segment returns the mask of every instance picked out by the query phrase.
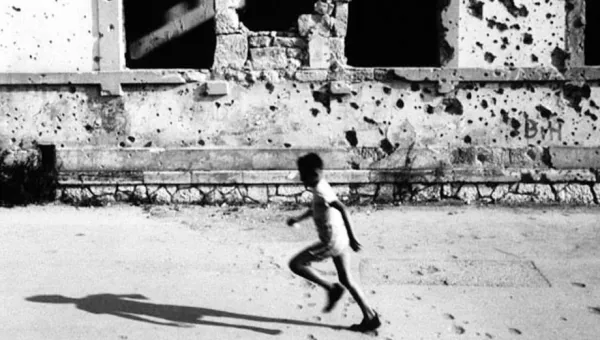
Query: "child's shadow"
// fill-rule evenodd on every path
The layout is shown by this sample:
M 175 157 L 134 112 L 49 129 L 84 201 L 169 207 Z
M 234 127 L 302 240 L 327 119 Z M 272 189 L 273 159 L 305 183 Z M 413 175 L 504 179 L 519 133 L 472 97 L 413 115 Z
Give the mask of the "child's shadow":
M 26 298 L 27 301 L 47 303 L 73 303 L 78 309 L 95 314 L 108 314 L 132 320 L 167 326 L 184 327 L 189 327 L 193 324 L 228 327 L 254 331 L 267 334 L 274 335 L 281 333 L 281 330 L 203 320 L 202 317 L 222 317 L 272 323 L 281 323 L 293 325 L 321 327 L 336 329 L 342 329 L 338 326 L 286 319 L 257 316 L 223 311 L 211 309 L 185 306 L 167 305 L 136 301 L 134 300 L 148 300 L 145 296 L 138 294 L 126 294 L 122 295 L 108 294 L 96 294 L 80 298 L 71 298 L 58 295 L 39 295 Z M 170 322 L 161 322 L 152 320 L 146 317 L 159 318 Z

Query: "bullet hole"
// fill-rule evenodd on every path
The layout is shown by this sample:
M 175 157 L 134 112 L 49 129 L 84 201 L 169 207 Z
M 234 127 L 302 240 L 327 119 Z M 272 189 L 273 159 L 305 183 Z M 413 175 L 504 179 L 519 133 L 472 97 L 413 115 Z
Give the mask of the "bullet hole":
M 463 140 L 464 140 L 465 143 L 470 144 L 472 141 L 471 137 L 468 135 L 466 136 L 465 136 Z
M 533 36 L 529 33 L 524 33 L 523 36 L 523 43 L 529 45 L 531 45 L 533 42 Z
M 411 83 L 411 91 L 415 92 L 420 91 L 420 85 L 417 83 Z
M 345 137 L 348 142 L 352 147 L 356 147 L 358 143 L 358 141 L 356 131 L 352 130 L 350 130 L 345 132 Z
M 267 143 L 271 144 L 273 142 L 272 139 L 267 139 Z
M 517 130 L 512 130 L 509 134 L 510 136 L 514 138 L 515 137 L 519 136 L 520 132 Z
M 454 115 L 462 115 L 463 113 L 463 106 L 461 102 L 458 99 L 454 98 L 444 98 L 443 102 L 442 102 L 445 107 L 445 112 Z
M 151 147 L 153 145 L 152 141 L 147 142 L 145 145 L 144 143 L 144 147 Z
M 313 98 L 313 100 L 322 104 L 326 109 L 327 113 L 331 113 L 331 98 L 329 94 L 324 91 L 314 91 L 312 92 Z
M 395 149 L 393 145 L 389 140 L 390 139 L 384 138 L 386 139 L 381 140 L 380 145 L 381 149 L 386 153 L 389 155 L 393 153 L 395 150 Z
M 381 100 L 376 100 L 375 103 L 378 108 L 381 104 Z
M 549 119 L 553 116 L 556 116 L 556 114 L 551 111 L 544 106 L 542 105 L 537 105 L 536 108 L 536 110 L 540 113 L 541 117 L 546 118 L 544 119 Z
M 134 143 L 136 139 L 134 139 L 136 138 L 132 136 L 128 136 L 127 139 L 132 143 Z
M 77 90 L 75 86 L 70 86 L 69 88 L 69 92 L 73 94 L 76 93 Z
M 398 99 L 396 103 L 396 107 L 400 108 L 398 109 L 403 109 L 405 105 L 404 101 L 402 99 Z
M 566 60 L 570 58 L 570 54 L 562 49 L 558 47 L 555 47 L 551 54 L 552 61 L 552 65 L 558 70 L 561 72 L 565 72 L 566 70 Z
M 534 62 L 538 62 L 539 60 L 539 59 L 535 54 L 531 54 L 531 61 Z
M 360 164 L 358 162 L 354 161 L 350 161 L 350 166 L 352 170 L 360 170 Z
M 483 9 L 484 3 L 481 1 L 474 0 L 470 0 L 469 6 L 468 8 L 471 15 L 479 19 L 483 19 Z
M 537 157 L 537 153 L 533 150 L 532 151 L 531 149 L 527 151 L 527 154 L 530 159 L 534 161 L 535 161 Z
M 508 28 L 509 27 L 505 24 L 492 19 L 486 19 L 487 23 L 487 26 L 492 29 L 496 28 L 498 30 L 501 32 L 503 32 L 507 30 Z
M 369 124 L 373 124 L 376 125 L 377 123 L 376 121 L 370 118 L 365 116 L 364 118 L 363 116 L 364 121 Z
M 582 109 L 581 104 L 582 98 L 589 99 L 591 94 L 591 90 L 589 85 L 585 84 L 583 86 L 579 86 L 572 84 L 565 84 L 563 90 L 563 94 L 564 98 L 568 101 L 570 106 L 580 113 Z
M 486 52 L 484 55 L 484 57 L 485 61 L 489 63 L 493 63 L 495 61 L 496 57 L 495 55 L 489 52 Z
M 481 101 L 481 105 L 483 109 L 487 109 L 488 107 L 488 103 L 485 99 Z
M 383 87 L 383 91 L 386 95 L 390 95 L 392 93 L 392 89 L 390 87 L 386 86 Z
M 202 139 L 201 139 L 197 141 L 198 145 L 203 146 L 205 145 L 205 141 Z
M 87 132 L 93 132 L 94 130 L 94 129 L 90 124 L 86 124 L 84 127 Z
M 272 105 L 268 108 L 273 112 L 277 110 L 277 107 Z
M 529 13 L 527 7 L 524 5 L 519 6 L 521 7 L 517 7 L 514 2 L 514 0 L 499 0 L 499 1 L 508 11 L 512 16 L 517 17 L 521 16 L 523 17 L 527 17 Z
M 472 99 L 472 93 L 470 92 L 469 91 L 466 95 L 466 97 L 468 100 Z
M 290 148 L 293 146 L 289 143 L 284 143 L 284 147 L 286 148 Z
M 350 105 L 353 109 L 358 110 L 360 108 L 358 104 L 354 102 L 351 102 Z
M 512 118 L 510 124 L 513 129 L 518 130 L 521 126 L 521 124 L 518 119 Z
M 590 110 L 586 110 L 584 114 L 586 116 L 590 117 L 593 121 L 597 121 L 598 120 L 598 116 L 592 113 L 591 112 Z
M 221 106 L 221 103 L 217 102 L 215 102 L 215 105 L 218 110 Z
M 509 114 L 505 109 L 501 109 L 500 114 L 501 114 L 503 123 L 504 123 L 508 124 L 509 120 Z
M 434 107 L 430 105 L 426 105 L 426 112 L 429 114 L 433 114 L 435 111 Z
M 269 92 L 271 95 L 274 92 L 275 88 L 274 84 L 270 82 L 267 82 L 265 86 L 266 88 Z
M 312 116 L 317 117 L 320 112 L 319 110 L 315 108 L 312 108 L 310 109 Z
M 477 156 L 477 160 L 482 163 L 483 163 L 487 162 L 488 158 L 485 154 L 478 154 Z
M 126 147 L 126 143 L 125 142 L 121 142 L 120 141 L 119 146 L 123 148 Z
M 470 120 L 470 119 L 466 122 L 469 124 L 473 124 L 473 120 Z
M 157 134 L 158 133 L 161 133 L 161 129 L 156 129 Z

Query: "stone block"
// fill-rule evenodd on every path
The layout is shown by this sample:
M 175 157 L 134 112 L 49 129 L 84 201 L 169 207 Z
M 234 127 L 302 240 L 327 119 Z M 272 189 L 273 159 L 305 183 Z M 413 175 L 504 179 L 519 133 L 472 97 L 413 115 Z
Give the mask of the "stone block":
M 491 198 L 494 191 L 494 188 L 489 186 L 490 185 L 482 184 L 477 185 L 477 186 L 480 197 L 485 198 Z
M 304 186 L 302 185 L 279 185 L 277 187 L 275 195 L 278 196 L 296 196 L 301 194 L 306 190 Z
M 375 196 L 375 201 L 378 202 L 385 203 L 389 203 L 394 201 L 396 192 L 396 186 L 393 184 L 381 183 L 383 184 L 379 184 L 376 197 Z
M 88 202 L 93 199 L 93 195 L 88 188 L 80 187 L 68 187 L 63 190 L 62 200 L 69 203 L 79 204 Z
M 144 173 L 144 183 L 149 184 L 189 184 L 191 181 L 191 173 L 183 171 L 162 171 L 158 172 L 154 171 L 148 171 Z
M 172 202 L 179 204 L 197 204 L 202 202 L 203 196 L 200 191 L 196 188 L 184 188 L 186 189 L 181 189 L 176 192 L 172 197 Z
M 240 204 L 244 203 L 244 196 L 238 187 L 222 187 L 217 189 L 217 192 L 219 192 L 221 198 L 216 200 L 216 203 L 226 203 L 232 205 Z
M 527 203 L 533 201 L 533 200 L 532 196 L 528 195 L 523 195 L 515 193 L 510 192 L 505 195 L 502 198 L 498 199 L 498 202 L 513 205 Z
M 287 52 L 285 48 L 277 47 L 268 47 L 264 48 L 250 48 L 250 57 L 252 64 L 255 69 L 272 69 L 285 68 L 287 65 Z
M 479 193 L 477 189 L 477 186 L 472 184 L 466 184 L 461 187 L 457 193 L 457 197 L 461 200 L 469 204 L 472 202 L 477 200 L 479 196 Z
M 349 6 L 347 3 L 343 3 L 337 2 L 335 9 L 335 21 L 333 29 L 334 36 L 339 37 L 346 37 L 347 33 L 348 26 L 349 10 Z
M 243 172 L 239 171 L 193 171 L 192 174 L 192 183 L 199 184 L 228 184 L 243 183 Z
M 215 30 L 217 35 L 229 34 L 240 33 L 240 23 L 238 15 L 235 9 L 228 8 L 217 12 L 215 15 Z
M 551 182 L 595 182 L 596 178 L 596 174 L 592 171 L 588 170 L 555 170 L 546 170 L 539 173 L 540 179 Z
M 357 186 L 356 191 L 360 196 L 375 196 L 377 193 L 378 185 L 376 184 L 364 184 Z
M 330 64 L 331 56 L 332 56 L 330 44 L 330 40 L 321 36 L 313 36 L 309 41 L 309 46 L 308 51 L 309 55 L 309 59 L 308 63 L 310 67 L 315 68 L 328 68 Z
M 213 68 L 225 68 L 229 67 L 236 68 L 242 68 L 247 60 L 248 50 L 248 40 L 246 35 L 242 34 L 229 34 L 227 35 L 218 35 L 217 38 L 216 50 L 215 51 Z
M 348 95 L 352 93 L 353 89 L 351 85 L 349 83 L 341 81 L 335 81 L 330 84 L 330 90 L 332 94 L 343 95 Z
M 136 186 L 134 190 L 132 195 L 132 199 L 136 201 L 145 201 L 148 199 L 147 190 L 146 186 L 140 185 L 138 186 Z
M 230 92 L 229 83 L 225 81 L 210 81 L 206 83 L 206 94 L 210 96 L 224 96 L 229 95 Z
M 215 0 L 215 7 L 216 11 L 220 11 L 228 9 L 235 9 L 242 8 L 245 6 L 246 0 Z
M 461 186 L 458 184 L 443 184 L 442 189 L 442 193 L 443 197 L 450 198 L 456 198 L 459 190 L 460 190 Z
M 94 196 L 107 196 L 114 195 L 116 192 L 116 187 L 114 186 L 92 186 L 91 185 L 90 190 Z
M 132 201 L 133 192 L 127 192 L 117 191 L 114 197 L 115 197 L 115 201 L 120 202 L 128 202 Z
M 151 194 L 150 195 L 150 201 L 156 204 L 170 204 L 172 199 L 171 195 L 167 189 L 163 187 L 160 187 L 160 188 Z
M 316 1 L 314 5 L 314 11 L 319 14 L 324 15 L 331 15 L 333 12 L 334 8 L 334 4 L 330 1 Z
M 248 186 L 247 189 L 247 195 L 246 197 L 247 199 L 257 203 L 267 203 L 268 201 L 267 187 L 264 185 L 254 185 L 252 186 Z
M 441 198 L 441 186 L 436 184 L 432 185 L 414 184 L 412 187 L 414 193 L 412 199 L 416 202 L 424 202 L 439 201 Z
M 534 197 L 534 201 L 540 203 L 549 203 L 554 202 L 557 200 L 555 195 L 550 184 L 536 184 L 535 187 Z
M 317 35 L 325 37 L 330 37 L 332 29 L 334 25 L 335 20 L 331 17 L 327 15 L 311 14 L 304 14 L 299 17 L 298 22 L 298 28 L 300 36 L 307 37 Z
M 287 48 L 286 50 L 286 54 L 288 58 L 298 59 L 300 60 L 304 59 L 305 51 L 299 48 Z
M 596 169 L 600 168 L 600 147 L 550 147 L 551 162 L 554 168 L 561 169 L 588 169 L 592 168 Z
M 592 192 L 592 188 L 590 185 L 578 184 L 558 184 L 554 186 L 557 193 L 557 197 L 559 202 L 569 204 L 594 204 L 594 196 Z
M 339 62 L 343 65 L 347 64 L 347 59 L 345 55 L 345 39 L 343 38 L 330 38 L 330 45 L 331 57 Z
M 272 46 L 271 45 L 273 41 L 273 38 L 269 36 L 250 36 L 249 39 L 249 46 L 252 47 L 258 47 L 260 48 Z M 279 46 L 277 45 L 275 44 L 275 46 Z
M 500 200 L 509 193 L 510 189 L 510 185 L 506 184 L 500 184 L 495 187 L 491 196 L 494 201 L 498 201 Z
M 273 43 L 273 45 L 277 47 L 294 48 L 305 49 L 308 45 L 306 40 L 302 38 L 296 37 L 275 37 Z
M 327 80 L 328 78 L 329 71 L 327 70 L 298 70 L 295 74 L 295 79 L 301 82 L 322 82 Z

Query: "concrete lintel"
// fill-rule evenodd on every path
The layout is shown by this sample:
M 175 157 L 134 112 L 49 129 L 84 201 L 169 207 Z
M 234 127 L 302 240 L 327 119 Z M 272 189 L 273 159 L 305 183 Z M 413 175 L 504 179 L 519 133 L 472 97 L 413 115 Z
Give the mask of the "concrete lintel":
M 192 171 L 191 183 L 196 184 L 239 184 L 244 183 L 243 176 L 245 172 L 239 171 Z
M 550 153 L 552 166 L 557 169 L 600 169 L 600 147 L 550 147 Z
M 143 171 L 143 179 L 145 184 L 187 184 L 192 183 L 192 177 L 191 172 L 187 171 Z
M 26 73 L 8 73 L 0 74 L 0 85 L 57 85 L 78 84 L 87 85 L 102 84 L 112 82 L 117 82 L 123 84 L 182 84 L 188 82 L 201 81 L 205 81 L 208 75 L 201 77 L 202 73 L 192 71 L 188 75 L 188 71 L 174 70 L 146 70 L 142 71 L 131 71 L 99 72 L 77 73 L 38 73 L 34 74 Z
M 58 178 L 58 184 L 63 186 L 90 185 L 138 185 L 143 184 L 143 175 L 142 171 L 124 171 L 112 172 L 108 171 L 102 172 L 68 172 L 60 172 Z

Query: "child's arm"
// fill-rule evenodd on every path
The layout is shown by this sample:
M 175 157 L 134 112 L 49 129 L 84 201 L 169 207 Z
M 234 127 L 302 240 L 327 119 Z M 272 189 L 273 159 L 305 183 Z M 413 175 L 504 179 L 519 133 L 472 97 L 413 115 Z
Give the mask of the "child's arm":
M 313 213 L 312 209 L 309 209 L 306 211 L 301 215 L 296 217 L 292 217 L 288 219 L 287 224 L 290 226 L 312 216 L 313 214 Z
M 352 223 L 347 212 L 347 210 L 344 204 L 338 200 L 330 202 L 330 206 L 336 209 L 341 213 L 350 241 L 350 245 L 353 250 L 357 252 L 361 249 L 361 245 L 356 238 L 353 231 Z

